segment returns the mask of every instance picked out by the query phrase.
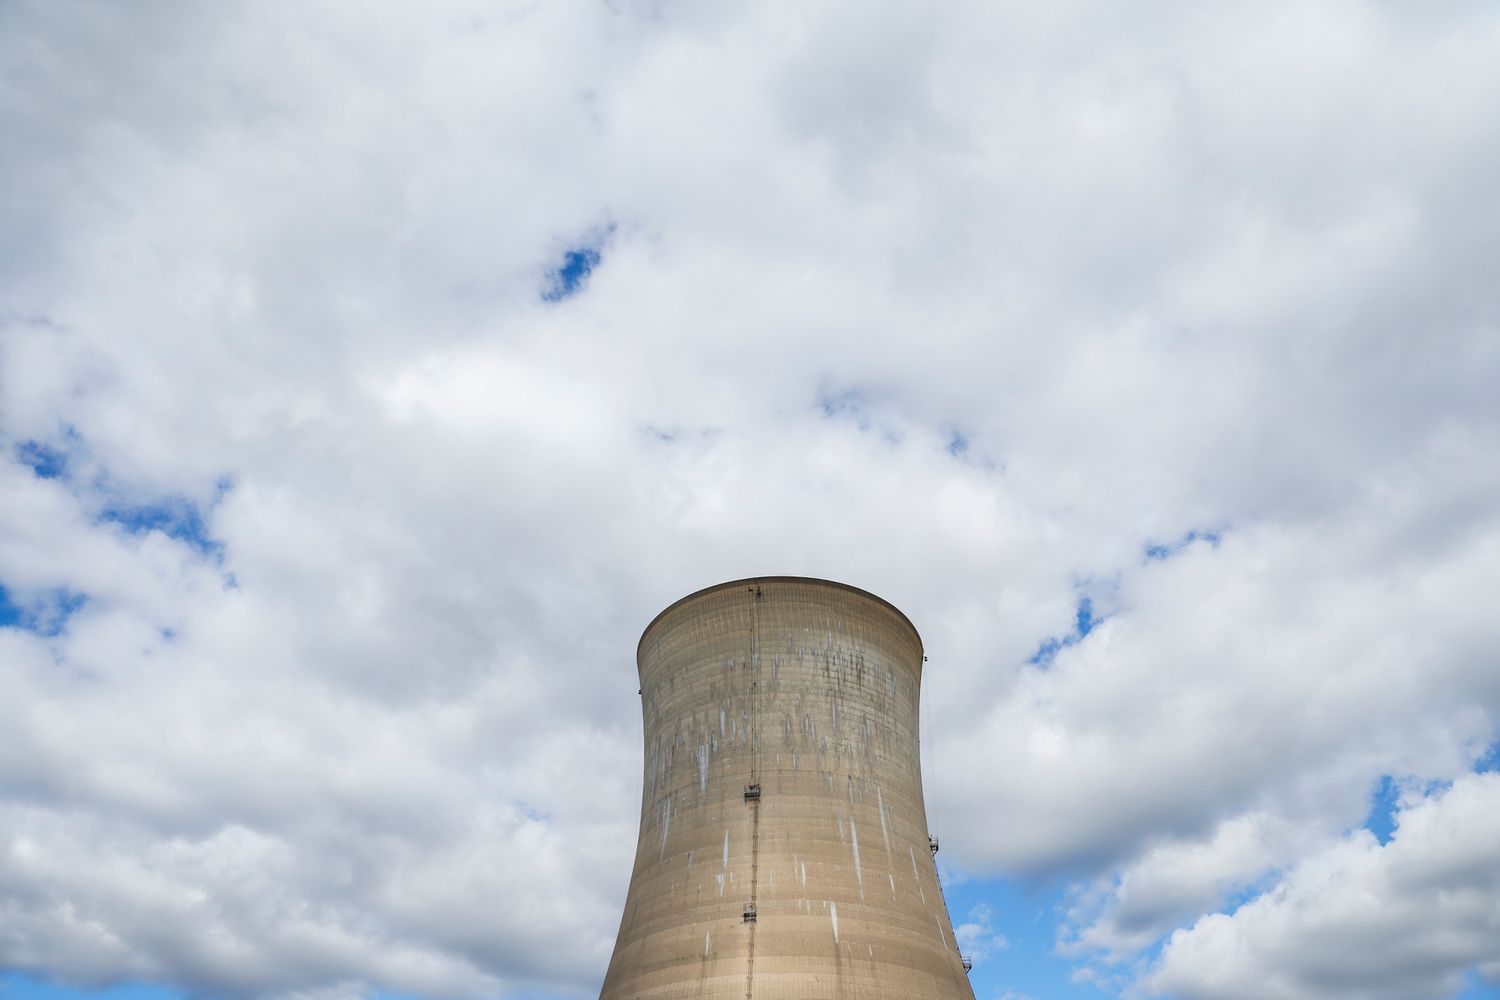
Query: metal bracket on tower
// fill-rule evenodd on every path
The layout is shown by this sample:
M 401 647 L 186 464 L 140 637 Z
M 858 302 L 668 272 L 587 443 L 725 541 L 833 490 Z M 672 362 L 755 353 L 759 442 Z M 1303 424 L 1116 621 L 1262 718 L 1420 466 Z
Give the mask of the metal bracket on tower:
M 744 909 L 743 916 L 743 922 L 748 923 L 756 922 L 757 918 L 757 912 L 755 903 L 747 903 Z
M 933 836 L 929 836 L 929 845 L 931 853 L 934 857 L 939 852 L 939 841 L 937 837 Z
M 972 958 L 960 955 L 961 964 L 966 974 L 972 972 L 973 962 Z
M 752 801 L 759 800 L 761 796 L 761 785 L 758 783 L 752 783 L 745 786 L 744 797 L 747 801 Z

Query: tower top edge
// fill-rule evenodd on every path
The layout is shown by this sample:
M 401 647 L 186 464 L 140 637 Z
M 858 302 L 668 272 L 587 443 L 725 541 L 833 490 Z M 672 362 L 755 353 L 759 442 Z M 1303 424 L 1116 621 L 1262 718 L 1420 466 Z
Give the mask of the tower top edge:
M 836 581 L 813 577 L 779 575 L 743 578 L 715 584 L 693 592 L 673 602 L 661 611 L 647 624 L 638 641 L 636 658 L 639 664 L 641 651 L 646 639 L 657 626 L 674 611 L 684 605 L 712 593 L 742 586 L 772 583 L 787 583 L 822 586 L 832 590 L 839 590 L 860 596 L 892 612 L 912 633 L 916 639 L 919 653 L 925 653 L 925 647 L 919 632 L 906 614 L 889 601 L 861 588 Z

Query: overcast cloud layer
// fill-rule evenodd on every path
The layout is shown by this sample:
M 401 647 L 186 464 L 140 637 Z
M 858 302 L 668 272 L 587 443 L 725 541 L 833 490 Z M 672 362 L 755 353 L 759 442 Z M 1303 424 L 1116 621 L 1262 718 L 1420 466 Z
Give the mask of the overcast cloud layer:
M 1055 945 L 1109 995 L 1216 1000 L 1426 1000 L 1500 977 L 1500 613 L 1500 10 L 1488 3 L 779 5 L 715 3 L 97 4 L 39 1 L 0 4 L 0 907 L 0 968 L 85 986 L 148 981 L 219 997 L 590 995 L 603 977 L 633 856 L 641 773 L 634 640 L 658 609 L 702 585 L 758 574 L 813 574 L 873 590 L 910 614 L 928 645 L 928 793 L 950 866 L 973 874 L 1068 881 Z M 1383 788 L 1394 831 L 1362 828 Z

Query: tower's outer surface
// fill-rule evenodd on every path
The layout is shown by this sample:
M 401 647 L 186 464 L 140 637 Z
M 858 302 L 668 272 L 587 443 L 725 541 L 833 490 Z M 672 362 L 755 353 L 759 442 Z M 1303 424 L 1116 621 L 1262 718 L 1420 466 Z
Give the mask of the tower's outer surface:
M 772 577 L 731 582 L 701 591 L 673 604 L 646 628 L 638 650 L 645 729 L 644 795 L 637 853 L 624 915 L 600 999 L 822 1000 L 826 998 L 972 998 L 929 851 L 918 751 L 921 640 L 910 622 L 890 604 L 855 588 L 815 579 Z M 760 799 L 746 798 L 746 786 L 759 783 Z

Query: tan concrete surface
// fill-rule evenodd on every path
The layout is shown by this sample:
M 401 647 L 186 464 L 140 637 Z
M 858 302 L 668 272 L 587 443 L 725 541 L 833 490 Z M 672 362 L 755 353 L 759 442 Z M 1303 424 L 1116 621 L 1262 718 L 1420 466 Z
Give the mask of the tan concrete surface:
M 774 577 L 724 583 L 677 601 L 647 627 L 638 650 L 645 732 L 645 778 L 640 833 L 629 895 L 600 999 L 822 1000 L 826 998 L 972 998 L 929 851 L 918 750 L 922 641 L 908 620 L 890 604 L 855 588 L 820 580 Z M 746 800 L 746 785 L 760 784 L 760 799 Z

